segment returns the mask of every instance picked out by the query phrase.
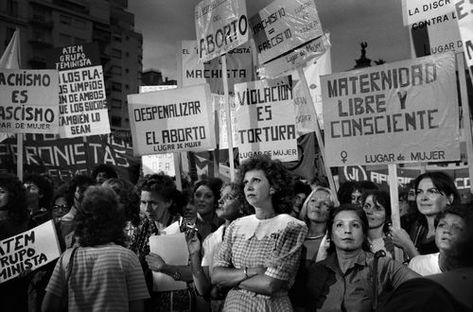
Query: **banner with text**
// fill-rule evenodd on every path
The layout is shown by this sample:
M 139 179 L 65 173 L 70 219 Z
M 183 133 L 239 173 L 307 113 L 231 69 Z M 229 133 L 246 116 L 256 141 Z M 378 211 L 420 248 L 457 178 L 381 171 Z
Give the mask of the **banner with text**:
M 0 69 L 0 132 L 15 133 L 58 133 L 58 95 L 59 91 L 58 82 L 58 74 L 57 70 L 24 70 Z
M 215 148 L 215 133 L 212 120 L 211 96 L 208 84 L 204 84 L 162 91 L 128 95 L 130 121 L 135 155 L 142 155 L 157 154 L 184 151 L 201 151 Z
M 470 69 L 470 75 L 473 74 L 473 3 L 465 1 L 457 1 L 455 5 L 456 11 L 458 18 L 458 24 L 463 44 L 466 61 L 467 65 Z
M 51 49 L 48 53 L 47 67 L 52 69 L 63 70 L 68 70 L 78 68 L 94 66 L 101 64 L 98 43 L 94 42 L 95 43 L 75 44 L 59 48 L 55 48 Z
M 32 229 L 12 237 L 0 241 L 0 284 L 16 277 L 22 272 L 26 270 L 34 270 L 45 265 L 58 258 L 61 253 L 53 222 L 50 220 Z
M 295 123 L 295 116 L 292 89 L 292 83 L 290 76 L 272 80 L 261 80 L 247 83 L 235 84 L 235 96 L 238 138 L 237 143 L 239 150 L 239 157 L 240 161 L 244 160 L 255 154 L 265 154 L 274 159 L 279 159 L 282 161 L 294 161 L 298 160 L 297 142 L 297 135 Z
M 439 22 L 447 15 L 453 11 L 454 11 L 454 7 L 453 3 L 449 0 L 402 0 L 402 5 L 403 19 L 404 25 L 411 25 L 422 21 L 434 23 Z
M 181 41 L 180 53 L 178 53 L 179 75 L 182 82 L 182 86 L 187 86 L 205 83 L 209 83 L 210 87 L 211 93 L 224 95 L 222 69 L 222 65 L 220 59 L 216 58 L 208 62 L 203 63 L 199 61 L 198 46 L 197 41 L 191 40 Z M 250 49 L 247 43 L 228 52 L 226 57 L 227 65 L 227 77 L 229 93 L 233 94 L 233 87 L 235 83 L 247 82 L 255 80 L 253 65 L 253 60 Z
M 134 183 L 138 179 L 140 163 L 139 159 L 133 156 L 133 150 L 131 145 L 127 142 L 112 135 L 90 136 L 84 142 L 83 138 L 60 139 L 55 135 L 26 134 L 24 138 L 24 167 L 25 173 L 43 173 L 47 174 L 55 181 L 59 183 L 70 180 L 75 174 L 91 174 L 94 167 L 98 164 L 106 164 L 112 166 L 117 172 L 120 178 L 128 179 Z M 17 154 L 16 138 L 10 138 L 0 143 L 0 170 L 14 173 L 16 168 Z
M 246 9 L 246 0 L 203 0 L 195 8 L 195 18 L 196 36 L 198 43 L 199 59 L 204 62 L 209 61 L 247 42 L 248 40 L 248 21 Z
M 260 64 L 266 63 L 287 52 L 307 42 L 315 39 L 323 34 L 322 28 L 315 5 L 315 2 L 311 0 L 298 0 L 294 1 L 276 0 L 261 10 L 254 16 L 250 18 L 250 23 Z
M 59 120 L 60 132 L 60 137 L 65 138 L 80 137 L 93 135 L 106 134 L 110 133 L 110 126 L 108 118 L 108 112 L 106 100 L 106 94 L 102 66 L 94 66 L 68 70 L 59 71 L 59 84 L 60 82 L 59 103 L 60 118 Z
M 455 57 L 453 53 L 445 53 L 426 57 L 325 76 L 321 77 L 322 86 L 323 112 L 325 127 L 326 155 L 333 155 L 326 160 L 332 166 L 418 162 L 438 162 L 460 160 L 459 121 L 455 71 Z

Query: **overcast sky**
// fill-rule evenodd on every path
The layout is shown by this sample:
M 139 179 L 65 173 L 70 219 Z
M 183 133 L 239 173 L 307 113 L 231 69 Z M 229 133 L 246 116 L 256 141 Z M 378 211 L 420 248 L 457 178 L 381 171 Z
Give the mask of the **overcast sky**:
M 355 64 L 355 59 L 360 57 L 360 43 L 365 40 L 368 44 L 367 57 L 373 60 L 384 59 L 387 63 L 410 58 L 409 38 L 407 28 L 402 25 L 401 0 L 315 0 L 317 9 L 324 31 L 331 33 L 332 53 L 332 63 L 333 73 L 351 69 Z M 135 30 L 143 34 L 143 70 L 155 69 L 161 71 L 163 75 L 171 79 L 176 79 L 176 56 L 177 42 L 181 40 L 195 40 L 194 6 L 201 0 L 128 0 L 129 11 L 135 14 Z M 273 0 L 247 0 L 248 17 L 252 16 Z

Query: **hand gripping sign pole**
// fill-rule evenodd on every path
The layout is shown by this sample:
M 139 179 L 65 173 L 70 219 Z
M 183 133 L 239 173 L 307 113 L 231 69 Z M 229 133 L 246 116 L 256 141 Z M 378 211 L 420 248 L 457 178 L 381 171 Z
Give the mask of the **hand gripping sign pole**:
M 226 109 L 227 136 L 228 140 L 228 153 L 230 168 L 230 180 L 233 182 L 235 179 L 234 156 L 233 151 L 233 136 L 231 122 L 231 110 L 229 101 L 228 84 L 227 73 L 227 69 L 226 54 L 221 56 L 222 68 L 222 72 L 224 92 L 224 105 Z
M 329 183 L 330 187 L 334 192 L 335 196 L 337 191 L 331 170 L 327 163 L 327 158 L 326 157 L 324 144 L 317 115 L 315 113 L 316 118 L 315 119 L 315 130 L 318 143 L 320 151 Z M 303 67 L 299 66 L 297 69 L 299 77 L 300 77 L 305 98 L 309 101 L 309 106 L 314 107 L 313 101 L 309 90 L 307 81 L 304 72 Z M 338 206 L 338 198 L 335 198 L 335 205 Z
M 456 53 L 457 66 L 457 70 L 459 75 L 459 79 L 461 100 L 461 104 L 463 111 L 463 128 L 465 135 L 467 151 L 468 165 L 469 174 L 470 182 L 470 189 L 473 194 L 473 183 L 471 183 L 473 176 L 473 142 L 471 130 L 471 126 L 470 111 L 468 103 L 467 87 L 465 73 L 465 68 L 464 53 Z
M 388 164 L 388 177 L 390 193 L 391 215 L 392 225 L 394 229 L 401 229 L 399 206 L 398 181 L 397 170 L 397 164 Z M 402 249 L 396 247 L 394 251 L 394 258 L 399 261 L 403 262 L 403 253 Z

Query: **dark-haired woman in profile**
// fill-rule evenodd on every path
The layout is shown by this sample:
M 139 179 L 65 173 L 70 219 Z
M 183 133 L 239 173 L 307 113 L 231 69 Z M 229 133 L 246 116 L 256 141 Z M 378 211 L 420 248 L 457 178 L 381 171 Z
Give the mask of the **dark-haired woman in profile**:
M 237 219 L 228 226 L 225 236 L 215 261 L 212 282 L 220 286 L 231 288 L 225 300 L 223 311 L 293 311 L 288 294 L 288 290 L 293 284 L 299 262 L 304 240 L 307 234 L 307 228 L 304 222 L 289 215 L 292 208 L 292 195 L 291 178 L 288 171 L 279 161 L 275 161 L 263 156 L 255 156 L 242 163 L 239 173 L 239 182 L 244 191 L 246 200 L 255 210 L 255 214 Z
M 400 263 L 387 257 L 376 259 L 374 254 L 370 252 L 370 247 L 367 237 L 369 224 L 363 209 L 357 205 L 345 204 L 333 210 L 327 224 L 330 243 L 327 259 L 314 264 L 309 269 L 308 279 L 306 283 L 305 305 L 307 311 L 376 311 L 376 300 L 409 279 L 419 276 Z
M 123 229 L 125 224 L 123 216 L 118 209 L 118 200 L 114 191 L 107 187 L 91 186 L 85 192 L 81 207 L 76 217 L 76 228 L 75 232 L 79 246 L 65 251 L 57 263 L 48 285 L 42 307 L 42 311 L 64 311 L 63 300 L 67 292 L 67 305 L 68 311 L 143 311 L 144 301 L 149 295 L 137 256 L 131 251 L 122 246 L 124 239 Z

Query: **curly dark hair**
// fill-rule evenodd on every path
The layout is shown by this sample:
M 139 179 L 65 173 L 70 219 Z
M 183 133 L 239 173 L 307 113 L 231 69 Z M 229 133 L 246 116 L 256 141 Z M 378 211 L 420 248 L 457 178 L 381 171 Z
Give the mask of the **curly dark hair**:
M 278 160 L 273 160 L 267 155 L 254 155 L 240 164 L 238 179 L 237 180 L 243 190 L 244 188 L 244 183 L 243 183 L 245 175 L 248 171 L 257 170 L 262 170 L 268 180 L 270 185 L 276 192 L 272 195 L 272 203 L 276 214 L 289 213 L 292 209 L 293 187 L 293 177 L 289 170 Z
M 181 193 L 176 187 L 175 183 L 171 177 L 167 175 L 163 174 L 153 174 L 145 176 L 139 187 L 140 193 L 143 191 L 152 192 L 157 194 L 162 197 L 166 201 L 172 201 L 172 204 L 169 209 L 170 214 L 174 216 L 183 214 L 183 209 L 187 203 L 188 198 Z
M 195 193 L 200 186 L 206 186 L 211 190 L 213 195 L 215 199 L 215 206 L 217 206 L 220 198 L 220 191 L 222 187 L 223 183 L 223 181 L 219 178 L 214 178 L 208 177 L 206 178 L 201 180 L 197 182 L 196 183 L 193 188 L 193 194 L 196 194 Z
M 415 179 L 414 184 L 415 191 L 417 192 L 420 182 L 424 179 L 429 178 L 432 182 L 432 183 L 438 190 L 441 194 L 448 197 L 452 196 L 453 198 L 452 202 L 449 203 L 452 205 L 456 205 L 461 203 L 460 195 L 456 187 L 452 178 L 447 174 L 443 172 L 439 171 L 434 171 L 430 172 L 426 172 L 420 175 Z
M 31 183 L 37 186 L 41 195 L 43 195 L 39 199 L 39 206 L 43 208 L 50 209 L 51 207 L 53 194 L 54 192 L 53 186 L 49 179 L 39 174 L 32 173 L 25 176 L 23 180 L 24 183 Z
M 8 192 L 8 201 L 6 207 L 7 208 L 3 210 L 8 210 L 8 216 L 10 220 L 16 224 L 22 224 L 28 219 L 28 215 L 26 199 L 26 192 L 23 184 L 16 176 L 6 173 L 0 173 L 0 187 L 4 189 Z
M 96 183 L 95 182 L 90 176 L 81 174 L 73 177 L 71 181 L 69 183 L 69 188 L 66 195 L 66 199 L 69 207 L 72 207 L 74 204 L 74 195 L 77 187 L 83 187 L 85 188 Z
M 240 208 L 241 216 L 245 216 L 250 215 L 255 213 L 254 209 L 251 205 L 250 206 L 246 200 L 245 196 L 240 184 L 239 183 L 231 182 L 227 182 L 222 185 L 221 190 L 222 192 L 226 187 L 230 187 L 235 200 L 237 200 L 240 205 Z
M 372 196 L 373 203 L 380 205 L 384 207 L 385 213 L 385 217 L 383 229 L 383 232 L 387 234 L 390 232 L 389 227 L 390 226 L 392 222 L 391 215 L 392 213 L 390 199 L 390 195 L 386 191 L 378 190 L 369 190 L 365 192 L 364 192 L 362 196 L 362 206 L 364 206 L 366 199 L 370 196 Z
M 119 198 L 119 200 L 124 206 L 124 212 L 126 221 L 131 221 L 132 224 L 136 226 L 140 223 L 140 217 L 139 215 L 140 211 L 139 207 L 140 199 L 136 187 L 128 181 L 120 178 L 112 178 L 105 181 L 101 186 L 112 188 Z
M 118 209 L 118 197 L 112 189 L 108 187 L 96 186 L 90 186 L 85 192 L 83 201 L 76 217 L 76 228 L 75 233 L 78 238 L 80 246 L 93 246 L 105 244 L 112 242 L 123 246 L 125 239 L 124 233 L 125 219 Z
M 105 164 L 100 164 L 94 168 L 91 175 L 95 182 L 97 176 L 100 172 L 104 172 L 106 174 L 107 178 L 118 178 L 118 175 L 116 171 L 113 167 L 113 166 Z
M 353 204 L 343 204 L 340 206 L 335 208 L 330 211 L 330 216 L 327 223 L 327 230 L 328 228 L 327 235 L 330 240 L 330 244 L 327 252 L 331 253 L 335 252 L 335 246 L 333 242 L 332 235 L 332 229 L 334 222 L 335 218 L 340 212 L 345 211 L 354 211 L 359 218 L 361 222 L 364 239 L 362 245 L 362 250 L 369 252 L 371 251 L 370 244 L 368 240 L 368 236 L 369 224 L 367 217 L 363 209 L 359 205 Z

